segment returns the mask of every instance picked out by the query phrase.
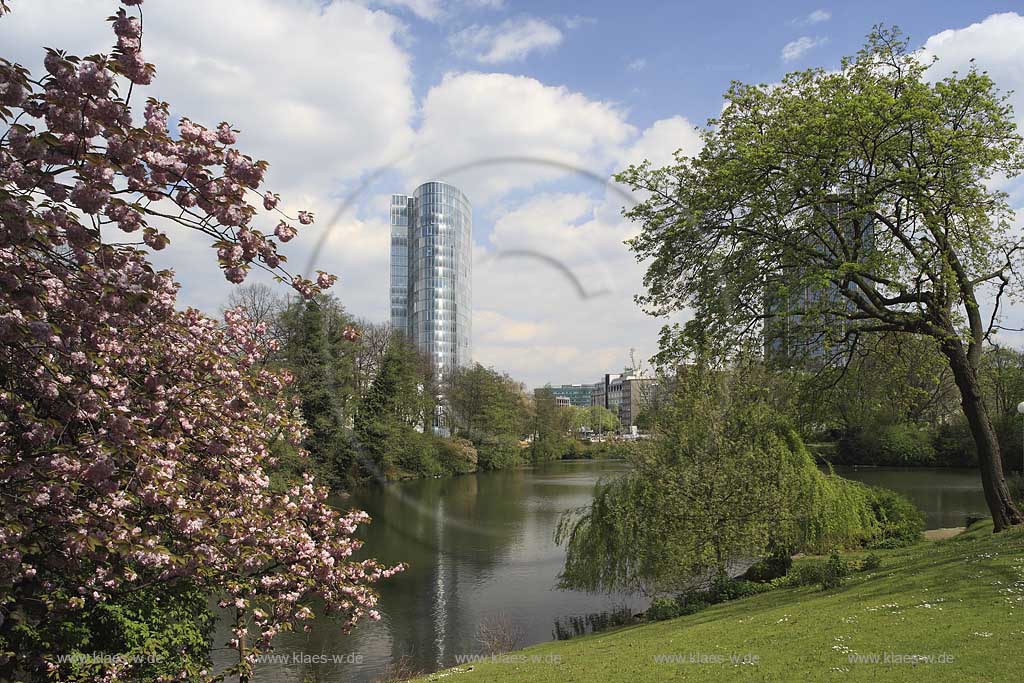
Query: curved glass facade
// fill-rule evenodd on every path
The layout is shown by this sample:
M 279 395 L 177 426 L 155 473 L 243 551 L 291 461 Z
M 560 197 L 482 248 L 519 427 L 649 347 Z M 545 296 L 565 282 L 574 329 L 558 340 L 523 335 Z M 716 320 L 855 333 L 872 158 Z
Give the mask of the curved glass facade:
M 391 262 L 391 321 L 395 329 L 403 329 L 418 348 L 431 357 L 438 377 L 442 377 L 458 366 L 468 365 L 471 360 L 472 211 L 469 201 L 460 190 L 449 184 L 434 181 L 421 184 L 411 196 L 393 195 L 391 210 L 392 241 Z

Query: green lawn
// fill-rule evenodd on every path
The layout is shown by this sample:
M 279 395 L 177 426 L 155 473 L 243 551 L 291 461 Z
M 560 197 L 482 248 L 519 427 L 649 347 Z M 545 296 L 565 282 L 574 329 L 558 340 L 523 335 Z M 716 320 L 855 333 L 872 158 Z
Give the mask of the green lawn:
M 880 570 L 851 576 L 842 588 L 825 592 L 813 587 L 783 589 L 715 606 L 697 614 L 659 623 L 640 625 L 562 642 L 547 643 L 505 655 L 503 661 L 478 662 L 434 674 L 418 680 L 463 683 L 489 681 L 570 683 L 600 681 L 651 682 L 674 681 L 824 681 L 828 680 L 943 681 L 1024 681 L 1024 528 L 993 536 L 990 522 L 981 522 L 959 537 L 941 541 L 925 541 L 911 548 L 877 553 L 884 558 Z M 946 663 L 852 663 L 851 656 L 887 655 L 929 655 Z M 757 663 L 733 664 L 733 657 L 757 657 Z M 675 655 L 687 661 L 664 662 Z

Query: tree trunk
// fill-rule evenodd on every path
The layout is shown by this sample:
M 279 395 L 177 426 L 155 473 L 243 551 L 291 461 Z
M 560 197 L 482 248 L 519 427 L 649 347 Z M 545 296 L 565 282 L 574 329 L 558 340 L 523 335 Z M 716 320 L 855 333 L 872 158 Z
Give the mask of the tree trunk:
M 252 667 L 247 658 L 248 655 L 246 638 L 248 629 L 244 615 L 244 612 L 240 609 L 236 609 L 236 628 L 239 631 L 237 635 L 239 644 L 239 683 L 250 683 L 252 672 Z
M 961 396 L 961 405 L 976 444 L 979 465 L 985 498 L 993 519 L 995 532 L 1001 531 L 1012 525 L 1024 523 L 1024 517 L 1012 501 L 1003 472 L 1000 447 L 987 410 L 984 404 L 976 366 L 969 358 L 961 342 L 956 339 L 943 342 L 942 349 L 948 360 Z

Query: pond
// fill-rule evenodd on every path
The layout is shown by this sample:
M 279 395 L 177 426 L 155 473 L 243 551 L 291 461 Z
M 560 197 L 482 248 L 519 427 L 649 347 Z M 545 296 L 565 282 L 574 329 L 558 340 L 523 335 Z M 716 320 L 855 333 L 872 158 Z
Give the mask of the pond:
M 347 637 L 331 622 L 319 619 L 310 633 L 284 633 L 275 640 L 274 661 L 258 664 L 254 680 L 269 683 L 302 683 L 309 681 L 368 683 L 382 678 L 393 665 L 401 664 L 417 670 L 432 670 L 456 664 L 460 656 L 481 652 L 477 631 L 484 621 L 517 633 L 517 648 L 553 639 L 560 633 L 584 630 L 616 610 L 642 611 L 647 605 L 644 599 L 621 595 L 606 596 L 559 590 L 554 587 L 564 559 L 564 550 L 554 544 L 553 535 L 559 516 L 564 510 L 589 504 L 597 480 L 624 472 L 626 464 L 618 461 L 562 461 L 542 465 L 442 479 L 415 480 L 359 492 L 344 504 L 367 510 L 375 521 L 360 531 L 366 554 L 388 563 L 404 561 L 410 569 L 380 585 L 382 621 L 362 623 Z M 908 495 L 924 512 L 930 528 L 962 525 L 968 515 L 985 515 L 985 504 L 977 471 L 910 468 L 841 468 L 838 474 L 870 484 L 886 486 Z M 218 646 L 230 637 L 224 624 L 217 633 Z M 223 666 L 229 653 L 220 650 L 215 662 Z

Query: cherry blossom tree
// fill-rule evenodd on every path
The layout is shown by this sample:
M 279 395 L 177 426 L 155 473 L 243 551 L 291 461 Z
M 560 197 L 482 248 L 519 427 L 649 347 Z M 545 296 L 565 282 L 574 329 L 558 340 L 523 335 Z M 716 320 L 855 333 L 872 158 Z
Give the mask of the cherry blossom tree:
M 341 512 L 326 504 L 326 491 L 310 478 L 284 492 L 270 486 L 275 441 L 301 442 L 305 428 L 288 387 L 292 379 L 260 362 L 274 346 L 240 308 L 227 311 L 223 325 L 194 310 L 177 310 L 174 274 L 151 267 L 146 249 L 162 250 L 170 241 L 163 229 L 175 224 L 209 235 L 226 279 L 237 284 L 254 268 L 264 268 L 308 298 L 333 284 L 335 277 L 320 271 L 314 281 L 287 271 L 277 247 L 314 219 L 306 210 L 291 218 L 278 208 L 280 197 L 262 187 L 267 165 L 236 149 L 237 132 L 226 122 L 211 129 L 181 116 L 176 135 L 169 132 L 170 105 L 150 99 L 136 121 L 132 92 L 150 83 L 157 72 L 142 56 L 142 0 L 123 0 L 111 20 L 117 42 L 110 55 L 74 56 L 48 49 L 43 77 L 35 78 L 21 65 L 0 61 L 0 263 L 0 678 L 74 675 L 50 651 L 6 651 L 21 628 L 76 620 L 97 606 L 150 587 L 186 580 L 224 599 L 219 604 L 233 616 L 238 663 L 230 673 L 247 681 L 257 657 L 280 631 L 309 626 L 315 599 L 348 630 L 362 617 L 378 618 L 372 584 L 402 569 L 351 557 L 360 544 L 353 534 L 369 517 L 360 511 Z M 131 664 L 114 661 L 100 673 L 109 680 L 131 677 Z M 177 678 L 211 678 L 209 672 L 181 670 Z M 272 231 L 255 227 L 269 214 Z

